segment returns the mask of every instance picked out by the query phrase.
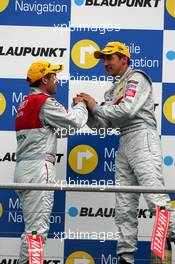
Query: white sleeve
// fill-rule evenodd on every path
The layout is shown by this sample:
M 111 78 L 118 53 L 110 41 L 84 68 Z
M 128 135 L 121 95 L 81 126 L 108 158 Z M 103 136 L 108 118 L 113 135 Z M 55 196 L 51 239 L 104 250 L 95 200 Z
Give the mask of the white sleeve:
M 44 104 L 41 111 L 41 116 L 40 114 L 41 119 L 44 124 L 49 125 L 54 128 L 56 129 L 61 128 L 68 128 L 72 127 L 75 128 L 80 128 L 84 126 L 86 124 L 88 116 L 88 112 L 86 108 L 86 105 L 82 102 L 79 103 L 73 107 L 73 109 L 67 112 L 63 105 L 59 103 L 53 98 L 48 98 Z

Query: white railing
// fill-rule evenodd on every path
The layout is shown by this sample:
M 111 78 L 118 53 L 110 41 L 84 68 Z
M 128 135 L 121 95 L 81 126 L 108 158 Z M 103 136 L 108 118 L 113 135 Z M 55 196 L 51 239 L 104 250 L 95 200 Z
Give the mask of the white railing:
M 84 192 L 107 192 L 116 193 L 121 192 L 132 193 L 154 193 L 171 194 L 175 194 L 175 188 L 158 187 L 138 186 L 125 186 L 105 185 L 82 185 L 66 184 L 64 181 L 64 184 L 46 184 L 26 183 L 0 183 L 0 189 L 24 190 L 34 190 L 63 191 Z

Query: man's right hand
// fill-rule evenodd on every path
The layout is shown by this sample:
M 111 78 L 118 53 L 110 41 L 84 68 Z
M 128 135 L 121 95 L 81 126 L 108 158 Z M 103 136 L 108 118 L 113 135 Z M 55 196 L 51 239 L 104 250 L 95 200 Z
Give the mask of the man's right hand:
M 89 95 L 85 93 L 80 93 L 79 96 L 82 97 L 86 104 L 88 109 L 90 110 L 94 109 L 93 108 L 96 104 L 96 102 L 94 98 Z

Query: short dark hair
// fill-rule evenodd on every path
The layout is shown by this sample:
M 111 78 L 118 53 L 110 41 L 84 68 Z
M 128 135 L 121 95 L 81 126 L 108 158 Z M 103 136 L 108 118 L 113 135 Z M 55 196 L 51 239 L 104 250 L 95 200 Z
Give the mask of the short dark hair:
M 41 80 L 41 79 L 38 80 L 33 83 L 30 83 L 30 78 L 27 78 L 27 82 L 28 82 L 30 87 L 39 87 L 42 81 Z M 48 73 L 48 74 L 43 77 L 46 77 L 48 79 L 50 79 L 51 73 Z
M 118 52 L 115 53 L 119 58 L 120 59 L 124 57 L 127 57 L 128 60 L 127 61 L 128 67 L 130 64 L 130 59 L 126 56 L 125 55 Z

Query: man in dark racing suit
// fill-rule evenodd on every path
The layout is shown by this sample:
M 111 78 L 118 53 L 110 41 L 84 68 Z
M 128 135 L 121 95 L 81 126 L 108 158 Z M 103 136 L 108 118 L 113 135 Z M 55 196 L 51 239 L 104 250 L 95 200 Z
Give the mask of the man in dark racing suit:
M 154 111 L 154 106 L 152 86 L 152 81 L 145 72 L 137 70 L 133 70 L 129 67 L 130 57 L 130 53 L 127 47 L 122 42 L 109 42 L 103 50 L 94 52 L 95 58 L 104 60 L 104 67 L 108 74 L 114 78 L 113 86 L 104 94 L 105 102 L 103 105 L 99 106 L 94 99 L 90 95 L 83 93 L 80 94 L 86 102 L 89 112 L 88 121 L 87 123 L 89 127 L 104 128 L 120 128 L 121 133 L 119 147 L 116 157 L 116 180 L 123 186 L 138 186 L 164 187 L 164 181 L 162 171 L 162 156 L 159 136 L 157 130 L 157 126 Z M 134 264 L 134 254 L 136 251 L 138 227 L 137 211 L 139 203 L 140 194 L 136 193 L 116 193 L 116 213 L 115 222 L 119 232 L 117 252 L 120 264 L 129 263 Z M 174 210 L 169 204 L 170 199 L 168 195 L 164 194 L 144 194 L 145 198 L 150 210 L 155 213 L 155 205 L 164 206 L 171 211 L 171 215 L 169 233 L 169 238 L 173 240 L 174 234 L 175 214 Z

